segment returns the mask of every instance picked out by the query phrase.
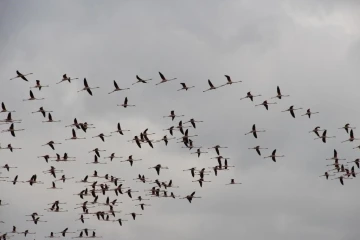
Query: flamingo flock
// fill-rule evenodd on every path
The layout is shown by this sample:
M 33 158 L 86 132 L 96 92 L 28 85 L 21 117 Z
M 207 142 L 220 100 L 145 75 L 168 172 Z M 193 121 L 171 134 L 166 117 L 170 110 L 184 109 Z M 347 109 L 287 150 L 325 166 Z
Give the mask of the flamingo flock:
M 181 187 L 171 179 L 165 180 L 160 178 L 164 171 L 177 171 L 168 167 L 166 163 L 157 162 L 146 170 L 154 172 L 159 179 L 149 179 L 143 173 L 130 180 L 108 174 L 98 174 L 109 170 L 112 163 L 116 161 L 129 163 L 129 167 L 135 168 L 147 160 L 135 157 L 136 154 L 125 157 L 113 152 L 108 155 L 102 156 L 106 149 L 96 148 L 87 152 L 93 155 L 90 161 L 77 159 L 76 156 L 70 156 L 65 152 L 62 156 L 58 153 L 39 156 L 37 158 L 46 160 L 44 165 L 53 162 L 57 164 L 68 162 L 81 161 L 86 169 L 87 164 L 98 165 L 102 166 L 85 176 L 81 176 L 77 182 L 73 176 L 68 177 L 66 170 L 53 165 L 46 170 L 39 173 L 34 173 L 28 178 L 20 173 L 13 175 L 13 168 L 21 170 L 22 167 L 7 163 L 0 167 L 5 172 L 0 174 L 0 184 L 26 184 L 30 188 L 40 184 L 39 188 L 55 191 L 67 188 L 67 183 L 76 183 L 82 186 L 81 190 L 73 193 L 74 204 L 75 208 L 68 207 L 70 203 L 57 200 L 44 207 L 42 215 L 37 212 L 27 215 L 26 221 L 39 225 L 51 221 L 51 214 L 78 211 L 79 217 L 73 221 L 79 221 L 84 224 L 92 219 L 101 222 L 117 223 L 119 227 L 132 221 L 141 221 L 141 216 L 146 214 L 146 210 L 156 204 L 157 199 L 162 198 L 175 199 L 183 199 L 196 204 L 197 199 L 202 198 L 200 190 L 195 189 L 184 196 L 177 195 L 176 190 Z M 236 166 L 228 164 L 230 159 L 221 153 L 229 147 L 219 145 L 204 147 L 194 141 L 198 135 L 194 133 L 204 121 L 198 120 L 183 113 L 178 114 L 172 109 L 169 115 L 163 115 L 164 120 L 169 118 L 169 126 L 177 118 L 178 124 L 163 130 L 169 132 L 170 136 L 164 135 L 158 136 L 148 128 L 134 134 L 131 129 L 124 129 L 119 122 L 114 122 L 114 131 L 106 133 L 101 131 L 99 127 L 85 121 L 78 121 L 75 115 L 72 125 L 63 125 L 55 111 L 46 109 L 42 106 L 38 106 L 38 110 L 30 113 L 39 113 L 47 120 L 41 121 L 55 128 L 64 128 L 68 135 L 64 142 L 51 140 L 40 146 L 47 147 L 51 151 L 57 151 L 57 145 L 66 145 L 75 140 L 80 140 L 77 146 L 84 146 L 87 141 L 92 138 L 104 144 L 112 138 L 119 137 L 128 139 L 128 144 L 134 144 L 141 151 L 157 148 L 160 143 L 166 145 L 177 144 L 199 158 L 211 153 L 215 155 L 210 161 L 216 161 L 216 165 L 199 168 L 193 167 L 181 171 L 190 171 L 188 182 L 198 183 L 200 188 L 204 188 L 213 181 L 207 179 L 210 174 L 218 176 L 219 172 L 228 171 Z M 24 236 L 35 235 L 38 239 L 67 237 L 76 238 L 103 238 L 93 229 L 87 228 L 75 229 L 71 223 L 64 229 L 49 229 L 47 236 L 37 236 L 35 231 L 28 229 L 18 230 L 14 223 L 12 229 L 1 231 L 0 239 L 9 239 L 15 236 Z M 336 149 L 332 158 L 325 159 L 334 163 L 325 166 L 330 168 L 321 176 L 327 179 L 338 180 L 344 185 L 345 180 L 355 179 L 360 167 L 360 158 L 342 163 L 347 159 L 339 158 Z M 0 113 L 4 113 L 8 116 L 0 121 L 0 125 L 9 125 L 0 132 L 4 134 L 10 133 L 15 139 L 22 134 L 27 134 L 26 129 L 17 128 L 24 120 L 12 119 L 12 114 L 18 114 L 14 109 L 9 110 L 2 101 Z M 258 145 L 247 149 L 254 150 L 261 159 L 270 159 L 273 163 L 281 164 L 285 157 L 283 149 L 271 149 Z M 226 83 L 218 85 L 214 85 L 210 79 L 204 81 L 203 92 L 214 91 L 237 83 L 241 85 L 242 81 L 235 81 L 228 75 L 224 75 Z M 90 87 L 88 80 L 83 78 L 83 88 L 77 91 L 81 95 L 85 90 L 92 97 L 100 97 L 101 91 L 100 87 Z M 327 135 L 327 130 L 317 126 L 308 133 L 314 133 L 317 140 L 321 139 L 323 143 L 327 143 L 327 139 L 336 137 Z M 360 139 L 355 137 L 354 128 L 348 123 L 338 129 L 344 129 L 349 138 L 344 137 L 343 143 L 349 142 L 353 143 Z M 245 135 L 253 136 L 258 141 L 267 131 L 254 123 Z M 23 74 L 16 70 L 16 76 L 9 80 L 22 79 L 24 85 L 31 82 L 30 76 L 34 73 Z M 121 85 L 114 80 L 105 84 L 111 85 L 113 90 L 106 94 L 111 94 L 132 89 L 119 87 Z M 133 204 L 133 209 L 120 209 L 121 203 L 120 198 L 129 198 L 138 204 Z M 40 94 L 44 92 L 43 88 L 51 88 L 51 85 L 42 85 L 40 80 L 35 80 L 35 85 L 29 87 Z M 166 78 L 163 73 L 157 72 L 161 80 L 154 85 L 169 84 L 179 78 Z M 132 181 L 138 184 L 151 184 L 151 187 L 144 192 L 130 186 L 128 181 Z M 280 102 L 291 95 L 283 95 L 279 86 L 276 86 L 276 95 L 267 99 L 276 99 Z M 69 84 L 81 78 L 72 78 L 63 73 L 62 79 L 54 84 L 65 82 Z M 173 91 L 185 90 L 184 92 L 192 91 L 195 86 L 189 85 L 183 81 L 179 83 L 182 87 Z M 282 112 L 289 112 L 292 118 L 296 118 L 295 111 L 300 111 L 304 108 L 291 106 Z M 10 144 L 5 147 L 0 146 L 0 150 L 23 151 L 26 147 L 14 147 Z M 278 103 L 265 100 L 254 106 L 263 106 L 266 110 L 270 111 L 269 105 Z M 229 177 L 229 182 L 222 182 L 224 186 L 246 184 Z M 252 101 L 263 95 L 258 94 L 254 95 L 249 91 L 240 100 L 248 98 Z M 148 84 L 153 78 L 144 79 L 136 75 L 136 81 L 132 85 L 139 83 Z M 299 116 L 308 116 L 309 120 L 312 116 L 320 112 L 312 112 L 309 107 Z M 129 104 L 129 99 L 125 96 L 123 103 L 116 105 L 125 108 L 137 106 Z M 22 101 L 45 100 L 45 98 L 36 98 L 33 90 L 29 91 L 30 98 Z M 0 198 L 0 207 L 16 207 Z M 49 182 L 40 181 L 46 173 L 54 179 Z M 0 215 L 0 225 L 8 221 Z M 94 129 L 99 131 L 97 135 L 89 133 Z M 152 201 L 154 204 L 147 204 L 146 201 Z M 6 199 L 6 194 L 0 196 Z M 353 148 L 360 148 L 360 145 Z

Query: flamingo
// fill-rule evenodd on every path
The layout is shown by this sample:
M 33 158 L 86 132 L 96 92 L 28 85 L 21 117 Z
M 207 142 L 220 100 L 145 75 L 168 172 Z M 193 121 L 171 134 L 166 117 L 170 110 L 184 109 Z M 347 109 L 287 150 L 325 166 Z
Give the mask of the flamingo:
M 130 166 L 132 166 L 134 161 L 140 161 L 143 159 L 133 159 L 132 155 L 131 155 L 128 157 L 129 158 L 120 162 L 129 162 L 130 164 Z
M 117 126 L 117 130 L 110 133 L 114 133 L 117 132 L 122 135 L 124 135 L 123 132 L 127 131 L 131 131 L 129 130 L 125 130 L 121 129 L 120 123 L 118 123 Z
M 238 183 L 234 181 L 236 180 L 232 179 L 231 179 L 229 184 L 225 184 L 228 185 L 239 184 L 243 184 L 242 183 Z
M 246 135 L 250 134 L 251 132 L 256 139 L 257 137 L 257 132 L 264 132 L 267 130 L 256 130 L 256 126 L 257 125 L 253 124 L 252 129 L 251 131 L 245 134 Z
M 177 117 L 182 117 L 185 115 L 175 115 L 174 109 L 173 111 L 172 109 L 170 115 L 166 116 L 163 116 L 163 118 L 169 117 L 173 118 L 171 119 L 174 120 L 176 116 Z
M 133 107 L 136 105 L 128 105 L 128 99 L 129 98 L 125 97 L 124 103 L 120 105 L 116 105 L 119 106 L 121 106 L 125 108 L 128 107 Z
M 6 119 L 0 121 L 0 122 L 4 122 L 4 124 L 11 123 L 21 123 L 22 120 L 18 119 L 20 120 L 16 120 L 12 119 L 12 114 L 13 113 L 9 112 Z
M 49 145 L 54 151 L 55 149 L 54 145 L 57 144 L 63 144 L 61 143 L 55 143 L 55 142 L 51 140 L 52 141 L 50 141 L 47 143 L 43 145 L 40 146 L 44 146 Z
M 284 155 L 278 156 L 276 156 L 276 150 L 277 149 L 273 150 L 272 154 L 269 156 L 263 158 L 272 158 L 273 161 L 276 162 L 276 157 L 286 157 Z
M 289 111 L 292 117 L 295 118 L 295 113 L 294 112 L 295 110 L 299 110 L 303 108 L 300 108 L 294 109 L 294 106 L 293 105 L 291 106 L 286 110 L 282 111 L 283 112 Z
M 132 85 L 139 83 L 147 83 L 147 81 L 151 81 L 153 79 L 147 79 L 145 80 L 141 78 L 137 75 L 136 76 L 137 82 L 133 83 Z
M 246 93 L 248 94 L 244 97 L 239 99 L 242 100 L 248 98 L 249 98 L 252 102 L 254 97 L 258 97 L 262 95 L 252 95 L 250 91 Z
M 349 133 L 349 129 L 356 129 L 356 127 L 350 127 L 350 124 L 348 123 L 346 124 L 345 125 L 345 126 L 337 129 L 345 129 L 346 133 Z
M 239 83 L 243 81 L 232 81 L 230 76 L 228 75 L 223 75 L 226 77 L 227 81 L 225 84 L 218 86 L 220 87 L 233 84 L 235 83 Z
M 334 180 L 339 179 L 341 184 L 344 185 L 344 180 L 343 176 L 339 176 L 341 177 L 338 177 L 330 180 Z
M 16 72 L 17 76 L 10 79 L 11 80 L 18 78 L 20 78 L 24 80 L 24 81 L 28 81 L 28 79 L 24 76 L 27 76 L 33 74 L 33 73 L 24 74 L 20 73 L 17 69 Z
M 193 198 L 202 198 L 197 196 L 198 197 L 193 196 L 195 195 L 195 191 L 189 195 L 188 195 L 185 197 L 179 199 L 186 199 L 190 202 L 188 203 L 191 203 Z
M 11 111 L 7 110 L 6 106 L 5 105 L 3 101 L 1 104 L 2 111 L 1 109 L 0 113 L 6 112 L 11 113 L 9 112 L 14 112 L 16 111 Z
M 51 113 L 48 113 L 48 120 L 46 121 L 41 121 L 44 122 L 61 122 L 61 120 L 54 121 L 52 117 Z
M 54 111 L 45 111 L 43 107 L 40 107 L 38 111 L 36 111 L 32 112 L 32 114 L 40 112 L 40 114 L 41 112 L 45 119 L 46 115 L 46 112 L 50 113 Z
M 6 148 L 2 148 L 0 145 L 0 150 L 3 149 L 9 149 L 11 153 L 12 152 L 13 152 L 14 149 L 23 149 L 21 148 L 15 148 L 9 143 Z
M 166 147 L 167 145 L 169 140 L 175 139 L 175 137 L 173 138 L 167 138 L 167 135 L 166 135 L 161 139 L 156 142 L 164 141 L 165 145 Z
M 196 124 L 194 123 L 199 122 L 204 122 L 202 121 L 195 121 L 194 118 L 193 118 L 188 121 L 183 123 L 185 124 L 189 122 L 192 124 L 193 128 L 196 128 Z
M 178 91 L 182 90 L 186 90 L 186 91 L 191 88 L 194 88 L 196 86 L 187 87 L 185 83 L 180 83 L 182 86 L 182 88 L 177 90 Z
M 102 133 L 99 134 L 99 135 L 91 137 L 94 138 L 99 137 L 104 143 L 105 141 L 105 137 L 110 137 L 113 135 L 105 135 Z
M 312 114 L 317 114 L 320 112 L 311 112 L 310 109 L 307 109 L 306 113 L 300 116 L 306 116 L 306 115 L 310 118 Z
M 229 148 L 227 147 L 222 147 L 219 145 L 217 145 L 215 146 L 207 149 L 211 149 L 214 148 L 218 156 L 219 155 L 220 155 L 219 149 L 222 148 Z
M 338 154 L 335 148 L 334 150 L 334 157 L 327 159 L 325 160 L 336 160 L 334 161 L 343 160 L 347 160 L 345 159 L 340 159 L 338 158 Z
M 199 179 L 191 182 L 199 182 L 200 187 L 202 187 L 204 181 L 205 182 L 212 182 L 210 181 L 206 181 L 202 178 Z
M 94 155 L 94 160 L 95 161 L 91 162 L 85 164 L 108 164 L 106 163 L 102 163 L 98 161 L 98 156 L 96 155 Z
M 283 97 L 288 97 L 291 95 L 282 95 L 280 89 L 278 85 L 277 88 L 277 95 L 276 96 L 271 98 L 272 99 L 276 98 L 281 99 Z
M 95 152 L 95 153 L 99 158 L 100 156 L 100 152 L 107 151 L 105 150 L 100 150 L 97 148 L 94 149 L 88 152 L 90 153 L 91 152 Z
M 136 217 L 138 215 L 143 215 L 141 214 L 137 214 L 139 213 L 131 212 L 133 213 L 125 214 L 126 215 L 131 215 L 133 219 L 134 221 Z
M 68 74 L 63 74 L 62 78 L 63 79 L 59 82 L 55 84 L 58 84 L 64 81 L 69 81 L 67 82 L 71 83 L 71 80 L 75 80 L 80 78 L 71 78 L 66 75 Z
M 64 140 L 70 140 L 83 139 L 87 139 L 84 137 L 85 138 L 81 138 L 77 137 L 75 129 L 72 129 L 72 137 Z
M 247 149 L 255 149 L 259 156 L 261 156 L 261 154 L 260 149 L 269 149 L 267 148 L 259 148 L 261 147 L 259 146 L 255 146 L 257 147 L 249 148 Z
M 165 76 L 160 72 L 158 72 L 162 80 L 160 80 L 162 81 L 156 84 L 157 85 L 167 82 L 172 81 L 177 79 L 178 78 L 166 79 Z
M 124 157 L 116 157 L 115 154 L 116 153 L 111 153 L 111 155 L 107 157 L 104 158 L 110 158 L 110 162 L 111 161 L 115 158 L 122 158 Z
M 319 132 L 320 131 L 325 131 L 323 130 L 325 129 L 321 130 L 320 127 L 321 126 L 318 126 L 316 127 L 311 131 L 308 132 L 310 133 L 314 132 L 318 137 L 320 137 Z
M 360 167 L 360 159 L 358 158 L 353 161 L 349 162 L 346 163 L 349 163 L 354 162 L 359 169 Z
M 15 137 L 15 131 L 23 131 L 26 129 L 14 129 L 14 123 L 12 123 L 9 128 L 10 129 L 3 130 L 0 132 L 10 132 L 13 137 Z
M 95 87 L 93 88 L 89 87 L 88 83 L 87 82 L 86 78 L 84 78 L 84 88 L 78 91 L 78 92 L 85 91 L 86 90 L 92 97 L 92 93 L 91 89 L 95 89 L 100 87 Z
M 270 103 L 266 102 L 268 101 L 266 100 L 262 103 L 254 106 L 259 106 L 263 105 L 266 109 L 267 111 L 268 109 L 268 105 L 271 104 L 278 104 L 276 102 Z
M 54 181 L 52 183 L 52 187 L 46 189 L 63 189 L 61 188 L 57 188 Z
M 198 156 L 199 158 L 201 154 L 202 153 L 207 153 L 209 152 L 204 152 L 200 151 L 200 148 L 198 148 L 196 152 L 190 154 L 197 154 Z
M 212 90 L 218 89 L 220 86 L 218 87 L 214 87 L 214 86 L 210 80 L 211 79 L 208 79 L 208 83 L 210 87 L 209 89 L 202 91 L 205 92 Z
M 156 166 L 152 167 L 151 167 L 148 169 L 154 168 L 156 171 L 158 176 L 160 173 L 160 169 L 170 169 L 167 167 L 162 167 L 161 164 L 157 164 Z
M 148 204 L 140 203 L 142 204 L 138 204 L 134 206 L 140 206 L 142 210 L 144 210 L 144 206 L 152 206 Z
M 320 177 L 324 177 L 322 176 L 326 177 L 327 181 L 329 176 L 334 176 L 336 175 L 331 175 L 327 172 L 325 172 L 324 175 L 318 176 Z
M 74 123 L 66 126 L 64 127 L 77 127 L 75 128 L 80 129 L 81 128 L 77 120 L 77 118 L 74 118 Z
M 40 92 L 41 88 L 45 87 L 49 87 L 49 85 L 42 85 L 40 84 L 40 80 L 36 80 L 36 85 L 33 87 L 29 87 L 32 88 L 38 88 Z
M 331 137 L 326 136 L 327 130 L 324 130 L 322 136 L 314 139 L 314 140 L 318 139 L 322 139 L 323 142 L 326 143 L 326 138 L 335 138 L 335 136 L 331 136 Z
M 28 99 L 23 99 L 23 101 L 39 100 L 42 100 L 46 98 L 35 98 L 33 93 L 31 89 L 30 91 L 30 98 Z
M 353 128 L 352 130 L 351 128 L 350 133 L 350 138 L 347 140 L 341 142 L 343 143 L 348 141 L 353 142 L 355 140 L 360 140 L 360 139 L 356 138 L 354 138 Z
M 114 79 L 113 83 L 115 88 L 112 92 L 107 93 L 109 94 L 113 93 L 113 92 L 125 90 L 129 90 L 131 88 L 122 88 L 124 89 L 119 88 L 117 83 Z

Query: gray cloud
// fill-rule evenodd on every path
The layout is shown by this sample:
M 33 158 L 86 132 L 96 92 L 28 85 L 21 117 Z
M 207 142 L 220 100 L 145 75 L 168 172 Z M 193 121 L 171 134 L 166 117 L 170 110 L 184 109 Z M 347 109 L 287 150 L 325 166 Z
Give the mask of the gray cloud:
M 184 1 L 178 3 L 159 1 L 94 1 L 60 2 L 36 1 L 20 2 L 0 2 L 0 76 L 2 80 L 0 94 L 8 109 L 16 110 L 12 117 L 24 120 L 15 127 L 27 129 L 14 138 L 8 133 L 1 134 L 1 146 L 10 143 L 15 147 L 24 148 L 13 153 L 1 149 L 1 165 L 18 166 L 8 173 L 1 168 L 2 176 L 14 177 L 19 174 L 19 180 L 28 180 L 35 172 L 45 184 L 32 187 L 24 184 L 15 185 L 0 182 L 0 199 L 12 205 L 0 207 L 0 233 L 10 231 L 13 224 L 21 231 L 28 229 L 39 238 L 67 227 L 72 231 L 85 227 L 97 229 L 97 234 L 107 239 L 117 239 L 120 234 L 128 239 L 156 239 L 165 236 L 175 239 L 225 238 L 278 239 L 353 239 L 358 233 L 357 180 L 345 181 L 345 185 L 317 177 L 324 172 L 334 149 L 338 150 L 340 156 L 352 160 L 358 157 L 357 151 L 352 149 L 356 144 L 340 144 L 348 138 L 344 131 L 336 129 L 348 122 L 355 126 L 358 89 L 359 38 L 360 33 L 357 28 L 360 8 L 356 1 L 223 1 Z M 64 190 L 44 190 L 51 185 L 52 177 L 41 174 L 52 165 L 63 170 L 68 177 L 74 177 L 77 181 L 96 170 L 102 175 L 108 173 L 127 180 L 124 184 L 139 191 L 142 196 L 152 185 L 131 181 L 140 173 L 153 180 L 167 181 L 171 179 L 181 188 L 169 190 L 183 197 L 195 190 L 200 199 L 195 199 L 191 205 L 186 200 L 150 199 L 151 206 L 143 211 L 126 196 L 119 196 L 121 216 L 132 211 L 144 213 L 134 221 L 124 222 L 124 227 L 91 219 L 84 224 L 74 221 L 80 215 L 73 208 L 82 200 L 74 195 L 83 189 L 83 185 L 71 181 L 60 185 Z M 198 158 L 172 139 L 166 148 L 163 143 L 156 144 L 154 149 L 144 145 L 141 150 L 127 141 L 148 127 L 156 140 L 169 133 L 162 130 L 178 123 L 162 116 L 169 114 L 171 110 L 184 115 L 183 121 L 193 118 L 204 121 L 188 132 L 199 135 L 193 139 L 195 144 L 206 148 L 219 144 L 229 148 L 220 150 L 223 156 L 230 157 L 229 164 L 237 166 L 214 177 L 212 171 L 202 189 L 184 170 L 194 166 L 207 168 L 216 165 L 214 150 Z M 96 147 L 108 150 L 101 156 L 107 156 L 113 152 L 125 158 L 131 154 L 144 160 L 133 165 L 116 161 L 99 166 L 84 164 L 93 160 L 93 154 L 87 153 Z M 87 121 L 97 126 L 85 133 L 78 131 L 79 136 L 86 136 L 86 140 L 65 142 L 71 135 L 71 129 L 63 126 L 71 123 L 75 117 L 80 121 Z M 36 156 L 66 152 L 77 158 L 76 162 L 47 164 Z M 51 87 L 40 91 L 34 90 L 35 96 L 47 98 L 42 102 L 22 102 L 37 79 Z M 253 106 L 276 95 L 276 85 L 291 97 L 280 100 L 267 111 L 261 106 Z M 225 73 L 244 82 L 205 93 L 208 78 L 216 85 L 225 84 Z M 283 156 L 276 163 L 258 156 L 254 150 L 247 149 L 257 145 L 270 148 L 261 155 L 268 156 L 274 148 Z M 337 136 L 324 144 L 307 132 L 318 125 L 329 130 L 327 134 Z M 115 134 L 104 143 L 91 137 L 102 132 L 106 134 L 116 129 L 117 122 L 130 131 L 123 136 Z M 62 123 L 42 123 L 41 114 L 29 114 L 41 106 L 53 111 L 53 119 L 61 119 Z M 63 206 L 69 213 L 47 213 L 44 209 L 56 199 L 68 204 Z M 33 224 L 24 216 L 35 211 L 43 213 L 47 223 Z M 268 132 L 259 134 L 259 139 L 244 135 L 254 123 Z M 9 81 L 16 69 L 24 73 L 33 72 L 28 83 L 18 79 Z M 84 76 L 95 89 L 93 98 L 84 92 L 77 93 L 83 86 Z M 291 105 L 303 108 L 294 120 L 288 113 L 280 113 Z M 178 77 L 176 81 L 155 86 L 159 81 L 158 70 L 169 78 Z M 81 79 L 70 83 L 56 84 L 64 73 Z M 250 89 L 255 94 L 262 94 L 253 104 L 247 99 L 240 101 Z M 113 88 L 113 80 L 130 90 L 107 95 Z M 159 163 L 169 167 L 158 175 L 148 168 Z M 307 108 L 321 112 L 310 119 L 300 116 Z M 116 106 L 124 101 L 125 96 L 137 107 L 124 109 Z M 153 78 L 149 83 L 132 85 L 137 74 L 144 78 Z M 41 145 L 51 140 L 64 143 L 57 146 L 55 151 Z M 181 88 L 180 81 L 195 87 L 186 92 L 176 90 Z M 233 177 L 243 185 L 224 186 Z M 109 193 L 111 201 L 116 197 L 114 193 Z M 99 201 L 104 202 L 106 198 L 100 194 Z

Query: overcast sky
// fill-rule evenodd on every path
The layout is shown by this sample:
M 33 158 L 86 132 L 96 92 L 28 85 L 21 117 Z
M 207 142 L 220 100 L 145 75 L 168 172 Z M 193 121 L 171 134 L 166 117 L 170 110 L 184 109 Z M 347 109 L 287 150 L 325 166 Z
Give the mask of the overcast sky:
M 37 1 L 0 1 L 0 95 L 9 110 L 16 110 L 12 118 L 23 120 L 21 124 L 15 124 L 15 128 L 25 128 L 14 138 L 8 133 L 1 133 L 0 141 L 2 148 L 9 144 L 23 149 L 12 152 L 1 150 L 0 164 L 18 167 L 10 170 L 1 169 L 0 176 L 12 178 L 19 174 L 19 181 L 27 181 L 34 173 L 45 185 L 12 184 L 0 181 L 0 200 L 11 205 L 0 207 L 0 233 L 9 232 L 14 224 L 20 231 L 28 230 L 37 234 L 26 238 L 42 239 L 52 231 L 59 232 L 68 227 L 70 232 L 86 227 L 96 229 L 97 234 L 105 239 L 158 239 L 166 237 L 173 239 L 267 239 L 271 240 L 302 239 L 354 240 L 359 236 L 359 179 L 345 180 L 345 185 L 318 177 L 325 172 L 335 148 L 341 157 L 352 161 L 360 155 L 355 143 L 340 143 L 350 137 L 341 128 L 346 122 L 360 129 L 358 108 L 360 65 L 360 1 L 315 0 L 195 1 Z M 183 197 L 194 191 L 201 197 L 190 204 L 185 200 L 160 198 L 149 201 L 150 206 L 143 211 L 125 194 L 117 198 L 124 203 L 114 209 L 123 211 L 116 216 L 130 220 L 121 226 L 111 222 L 100 222 L 93 216 L 83 224 L 75 220 L 80 216 L 76 204 L 83 202 L 76 194 L 86 187 L 75 182 L 95 171 L 102 175 L 107 173 L 126 180 L 124 184 L 140 192 L 133 196 L 144 195 L 153 185 L 132 181 L 140 173 L 153 180 L 170 181 L 181 188 L 168 189 Z M 199 158 L 173 139 L 166 148 L 163 142 L 155 144 L 154 149 L 144 144 L 141 149 L 128 141 L 148 127 L 152 139 L 158 140 L 168 133 L 162 130 L 192 118 L 204 121 L 188 131 L 190 135 L 197 134 L 193 139 L 194 145 L 203 147 L 208 153 Z M 218 144 L 229 148 L 220 151 L 235 168 L 206 176 L 203 188 L 184 170 L 192 167 L 207 168 L 217 164 L 215 151 L 206 149 Z M 125 158 L 130 155 L 144 159 L 131 166 L 127 163 L 100 158 L 107 165 L 90 165 L 84 163 L 93 161 L 93 154 L 88 152 L 96 147 L 107 150 L 101 156 L 108 156 L 113 152 Z M 97 127 L 85 133 L 77 131 L 79 137 L 86 137 L 86 140 L 64 141 L 71 136 L 71 128 L 64 128 L 76 118 L 81 122 L 87 121 Z M 64 190 L 47 190 L 53 178 L 42 173 L 51 166 L 63 171 L 66 176 L 76 178 L 63 183 L 56 184 Z M 66 163 L 46 162 L 36 156 L 61 154 L 66 152 L 78 161 Z M 51 87 L 33 91 L 36 97 L 47 99 L 40 101 L 23 102 L 37 79 Z M 328 129 L 328 136 L 337 136 L 324 144 L 308 131 L 317 126 Z M 233 80 L 243 82 L 204 93 L 209 78 L 215 86 L 226 83 L 225 74 L 230 75 Z M 53 111 L 52 116 L 61 123 L 42 123 L 45 119 L 39 114 L 33 114 L 40 106 Z M 103 142 L 94 135 L 115 131 L 118 122 L 126 129 L 131 129 L 123 135 L 115 134 Z M 56 200 L 68 203 L 62 206 L 68 213 L 48 213 L 43 209 Z M 49 222 L 35 224 L 27 221 L 32 211 L 44 215 L 41 219 Z M 246 134 L 254 123 L 267 132 L 258 134 L 258 139 Z M 85 92 L 76 93 L 83 87 L 83 77 L 94 88 L 92 96 Z M 158 71 L 177 80 L 156 86 L 159 79 Z M 281 113 L 291 105 L 301 107 L 294 120 L 288 112 Z M 81 79 L 56 85 L 64 73 Z M 18 78 L 10 81 L 16 70 L 28 75 L 29 83 Z M 274 162 L 263 157 L 270 155 L 274 148 L 283 157 Z M 136 75 L 154 79 L 147 84 L 134 84 Z M 276 96 L 276 86 L 280 86 L 283 94 L 291 96 L 282 100 L 269 98 Z M 263 95 L 252 102 L 248 99 L 238 100 L 249 92 Z M 108 94 L 113 88 L 113 79 L 122 87 L 130 90 Z M 51 140 L 63 143 L 53 151 L 47 146 L 40 146 Z M 155 170 L 147 168 L 160 164 L 169 167 L 157 176 Z M 174 119 L 162 118 L 172 110 L 185 117 Z M 263 106 L 254 106 L 267 99 L 278 104 L 269 106 L 268 112 Z M 136 107 L 124 109 L 116 106 L 123 103 L 125 97 Z M 260 157 L 250 148 L 257 145 L 267 148 Z M 301 116 L 308 108 L 318 113 L 310 119 Z M 134 212 L 143 213 L 134 221 L 124 214 Z M 195 87 L 187 91 L 179 91 L 182 82 Z M 232 177 L 243 185 L 226 186 Z M 98 202 L 104 202 L 106 197 L 100 194 Z M 112 192 L 107 194 L 112 200 L 117 196 Z M 2 131 L 10 125 L 0 125 Z M 7 114 L 1 113 L 1 119 L 5 119 Z M 97 210 L 109 210 L 105 206 Z M 23 239 L 19 234 L 14 239 Z

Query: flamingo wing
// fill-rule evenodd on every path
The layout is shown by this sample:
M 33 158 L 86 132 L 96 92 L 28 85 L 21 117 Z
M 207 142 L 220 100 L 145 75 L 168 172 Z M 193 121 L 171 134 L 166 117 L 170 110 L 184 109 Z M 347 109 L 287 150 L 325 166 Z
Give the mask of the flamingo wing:
M 116 89 L 119 89 L 117 82 L 114 80 L 113 82 Z
M 214 87 L 211 81 L 209 80 L 211 79 L 208 79 L 208 83 L 212 89 L 213 87 L 214 89 Z
M 30 90 L 30 97 L 33 98 L 34 98 L 33 92 Z
M 159 74 L 162 80 L 166 80 L 166 79 L 162 73 L 160 71 Z
M 87 89 L 88 88 L 88 84 L 86 78 L 84 78 L 84 85 Z

